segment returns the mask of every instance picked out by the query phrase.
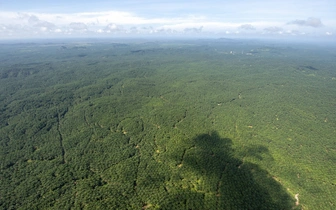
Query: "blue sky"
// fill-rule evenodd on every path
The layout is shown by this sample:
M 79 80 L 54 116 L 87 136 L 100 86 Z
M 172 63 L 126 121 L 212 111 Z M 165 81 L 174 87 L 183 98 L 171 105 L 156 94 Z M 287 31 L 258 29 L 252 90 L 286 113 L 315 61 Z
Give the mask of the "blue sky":
M 194 0 L 177 1 L 131 0 L 114 1 L 100 0 L 91 1 L 77 0 L 59 0 L 55 1 L 43 0 L 0 0 L 0 39 L 17 38 L 91 37 L 136 36 L 185 36 L 208 37 L 245 37 L 249 38 L 262 37 L 281 37 L 302 38 L 302 37 L 335 39 L 336 31 L 336 0 L 331 0 L 275 0 L 271 1 L 265 0 L 229 0 L 225 1 L 211 0 L 206 1 Z

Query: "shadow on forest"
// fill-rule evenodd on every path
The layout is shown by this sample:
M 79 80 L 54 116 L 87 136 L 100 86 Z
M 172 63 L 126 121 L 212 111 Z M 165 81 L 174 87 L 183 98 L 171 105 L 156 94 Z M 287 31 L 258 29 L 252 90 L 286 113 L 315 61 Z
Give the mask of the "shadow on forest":
M 216 131 L 209 134 L 202 134 L 192 139 L 187 143 L 191 146 L 184 150 L 181 155 L 181 150 L 172 152 L 170 158 L 172 161 L 176 161 L 178 170 L 175 181 L 173 177 L 171 182 L 176 184 L 177 186 L 170 188 L 166 187 L 169 196 L 161 199 L 161 203 L 159 205 L 161 209 L 259 209 L 257 210 L 266 209 L 292 209 L 295 202 L 278 182 L 274 180 L 270 174 L 255 164 L 245 162 L 234 157 L 234 152 L 232 148 L 232 141 L 227 138 L 220 138 Z M 267 148 L 263 147 L 262 148 L 253 150 L 253 152 L 268 152 Z M 258 157 L 261 154 L 250 154 Z

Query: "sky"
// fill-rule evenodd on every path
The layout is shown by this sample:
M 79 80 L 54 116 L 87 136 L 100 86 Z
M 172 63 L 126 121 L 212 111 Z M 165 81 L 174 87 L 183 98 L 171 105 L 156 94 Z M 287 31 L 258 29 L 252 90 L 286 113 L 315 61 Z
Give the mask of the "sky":
M 152 36 L 175 37 L 220 37 L 257 38 L 262 37 L 293 38 L 302 39 L 307 38 L 336 40 L 336 0 L 228 0 L 224 1 L 214 0 L 161 0 L 119 0 L 97 0 L 91 1 L 79 0 L 0 0 L 0 39 L 48 38 L 81 37 L 135 37 Z

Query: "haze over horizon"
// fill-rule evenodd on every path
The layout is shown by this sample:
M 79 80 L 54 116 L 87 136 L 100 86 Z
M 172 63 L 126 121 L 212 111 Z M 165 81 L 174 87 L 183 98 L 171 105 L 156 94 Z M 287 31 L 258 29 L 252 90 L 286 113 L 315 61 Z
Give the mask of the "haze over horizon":
M 295 38 L 300 39 L 311 38 L 321 40 L 336 40 L 336 2 L 331 0 L 313 1 L 294 0 L 296 1 L 270 1 L 260 0 L 254 1 L 230 1 L 224 2 L 215 0 L 207 1 L 175 1 L 153 1 L 147 0 L 141 1 L 129 0 L 114 2 L 103 0 L 97 0 L 93 2 L 85 2 L 76 0 L 70 1 L 60 0 L 56 2 L 37 0 L 28 1 L 20 0 L 14 1 L 0 0 L 0 39 L 50 38 L 105 37 L 135 37 L 152 36 L 175 37 L 209 37 L 252 38 Z

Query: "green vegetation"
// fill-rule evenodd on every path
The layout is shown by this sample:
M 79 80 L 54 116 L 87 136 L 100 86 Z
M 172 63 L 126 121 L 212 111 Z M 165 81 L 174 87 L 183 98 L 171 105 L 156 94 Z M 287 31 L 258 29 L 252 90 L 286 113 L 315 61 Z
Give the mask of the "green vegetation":
M 326 46 L 292 45 L 220 39 L 216 40 L 147 42 L 143 41 L 95 42 L 65 42 L 13 44 L 5 43 L 0 45 L 0 209 L 268 209 L 336 209 L 336 143 L 336 94 L 335 48 Z

